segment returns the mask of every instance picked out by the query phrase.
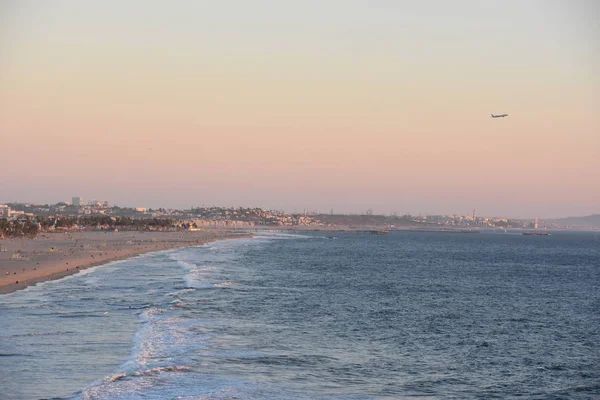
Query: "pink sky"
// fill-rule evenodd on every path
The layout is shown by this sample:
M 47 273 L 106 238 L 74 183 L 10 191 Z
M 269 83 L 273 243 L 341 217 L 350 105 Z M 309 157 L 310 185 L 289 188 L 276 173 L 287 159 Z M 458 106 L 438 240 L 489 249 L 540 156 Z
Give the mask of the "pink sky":
M 6 6 L 0 36 L 0 133 L 3 167 L 0 177 L 0 201 L 57 202 L 79 195 L 125 205 L 157 207 L 187 207 L 200 204 L 259 206 L 294 210 L 313 209 L 358 212 L 371 208 L 380 213 L 466 213 L 476 207 L 481 215 L 530 216 L 549 217 L 600 213 L 599 45 L 597 27 L 586 8 L 598 12 L 596 3 L 583 1 L 542 8 L 543 2 L 510 2 L 495 6 L 466 1 L 433 13 L 428 7 L 387 5 L 369 7 L 367 2 L 307 3 L 288 10 L 266 0 L 251 6 L 231 1 L 219 6 L 184 2 L 178 10 L 154 3 L 130 3 L 26 2 Z M 508 119 L 490 119 L 491 113 L 509 113 Z

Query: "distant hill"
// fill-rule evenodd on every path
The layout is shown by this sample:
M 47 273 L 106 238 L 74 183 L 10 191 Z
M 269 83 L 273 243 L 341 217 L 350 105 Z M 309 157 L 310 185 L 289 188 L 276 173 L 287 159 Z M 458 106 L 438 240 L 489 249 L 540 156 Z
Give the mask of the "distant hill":
M 600 228 L 600 214 L 593 214 L 593 215 L 578 217 L 569 217 L 552 220 L 552 221 L 561 225 L 573 227 L 592 228 Z

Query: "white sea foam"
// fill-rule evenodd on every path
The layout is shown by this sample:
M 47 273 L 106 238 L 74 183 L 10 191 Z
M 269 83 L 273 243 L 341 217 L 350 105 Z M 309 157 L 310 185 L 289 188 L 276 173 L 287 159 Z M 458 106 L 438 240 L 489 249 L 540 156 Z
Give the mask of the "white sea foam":
M 214 284 L 213 287 L 221 288 L 222 287 L 229 287 L 233 285 L 233 282 L 229 281 L 226 281 L 226 282 Z
M 178 366 L 174 365 L 176 366 L 157 367 L 141 371 L 134 372 L 129 374 L 125 372 L 116 373 L 104 379 L 104 383 L 109 383 L 117 381 L 125 378 L 129 376 L 142 376 L 153 375 L 165 372 L 181 372 L 190 371 L 191 368 L 184 366 Z
M 179 309 L 183 308 L 187 308 L 189 305 L 187 302 L 183 301 L 180 299 L 175 299 L 169 304 L 171 304 L 171 308 L 179 308 Z
M 190 296 L 185 296 L 203 288 L 223 288 L 233 286 L 233 282 L 224 280 L 220 273 L 222 264 L 227 265 L 234 252 L 233 246 L 243 245 L 237 241 L 227 244 L 223 241 L 213 243 L 211 251 L 190 248 L 170 253 L 166 257 L 175 262 L 182 270 L 182 277 L 187 287 L 160 296 L 165 302 L 152 302 L 155 306 L 144 310 L 138 314 L 139 318 L 143 325 L 135 334 L 129 359 L 115 373 L 85 390 L 82 397 L 87 400 L 113 398 L 139 398 L 139 393 L 148 393 L 150 398 L 164 398 L 155 394 L 170 389 L 163 384 L 181 379 L 196 379 L 195 375 L 186 378 L 178 377 L 180 373 L 194 373 L 185 365 L 193 362 L 199 351 L 208 347 L 210 336 L 205 334 L 208 321 L 203 321 L 196 318 L 184 318 L 180 316 L 188 304 L 185 300 Z M 201 388 L 201 393 L 187 393 L 198 398 L 227 398 L 229 393 L 210 390 L 214 395 L 205 395 L 209 391 Z M 175 398 L 169 395 L 165 398 Z
M 147 322 L 154 318 L 157 314 L 158 315 L 163 312 L 163 310 L 155 307 L 153 307 L 144 311 L 140 314 L 140 318 L 143 322 Z
M 137 376 L 148 375 L 152 375 L 164 372 L 182 372 L 191 371 L 191 368 L 190 368 L 186 366 L 168 366 L 166 367 L 157 367 L 150 369 L 142 371 L 135 372 L 134 375 Z
M 196 290 L 193 288 L 185 288 L 187 289 L 180 290 L 176 292 L 166 294 L 165 296 L 171 296 L 175 297 L 183 295 L 194 292 Z
M 187 271 L 187 273 L 183 278 L 187 284 L 188 288 L 192 288 L 199 289 L 212 287 L 211 283 L 207 282 L 207 277 L 217 270 L 216 266 L 204 265 L 198 265 L 194 263 L 187 261 L 181 260 L 177 260 L 177 263 Z
M 114 374 L 106 378 L 104 381 L 106 383 L 114 382 L 125 377 L 126 377 L 126 373 L 123 372 L 121 373 Z
M 196 264 L 182 260 L 176 260 L 179 265 L 185 269 L 189 271 L 194 271 L 198 269 L 198 267 Z
M 189 288 L 202 289 L 208 288 L 212 287 L 212 284 L 208 282 L 204 282 L 200 280 L 200 277 L 196 275 L 191 274 L 185 276 L 184 279 L 186 283 Z
M 309 236 L 301 234 L 293 233 L 267 231 L 257 231 L 255 237 L 264 238 L 280 239 L 293 238 L 310 238 L 315 236 Z

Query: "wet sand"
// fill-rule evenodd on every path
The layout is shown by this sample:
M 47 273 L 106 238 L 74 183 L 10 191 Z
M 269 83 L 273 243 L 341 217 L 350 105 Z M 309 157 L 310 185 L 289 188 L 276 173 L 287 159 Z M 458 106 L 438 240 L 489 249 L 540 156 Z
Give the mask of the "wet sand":
M 8 239 L 0 240 L 0 294 L 12 292 L 37 283 L 60 278 L 77 272 L 82 269 L 112 261 L 131 257 L 148 252 L 203 244 L 218 239 L 250 236 L 226 231 L 207 231 L 190 232 L 140 232 L 136 231 L 110 232 L 92 231 L 60 233 L 43 233 L 32 239 Z

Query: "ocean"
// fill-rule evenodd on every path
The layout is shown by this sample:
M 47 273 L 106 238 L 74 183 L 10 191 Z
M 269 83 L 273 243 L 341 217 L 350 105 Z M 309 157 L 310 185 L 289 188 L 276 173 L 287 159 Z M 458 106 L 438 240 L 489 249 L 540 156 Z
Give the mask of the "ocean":
M 391 232 L 387 235 L 337 233 L 266 234 L 251 238 L 219 241 L 196 247 L 151 253 L 89 269 L 68 277 L 0 297 L 0 399 L 395 399 L 600 399 L 600 235 L 596 233 L 556 232 L 549 236 L 490 233 Z

